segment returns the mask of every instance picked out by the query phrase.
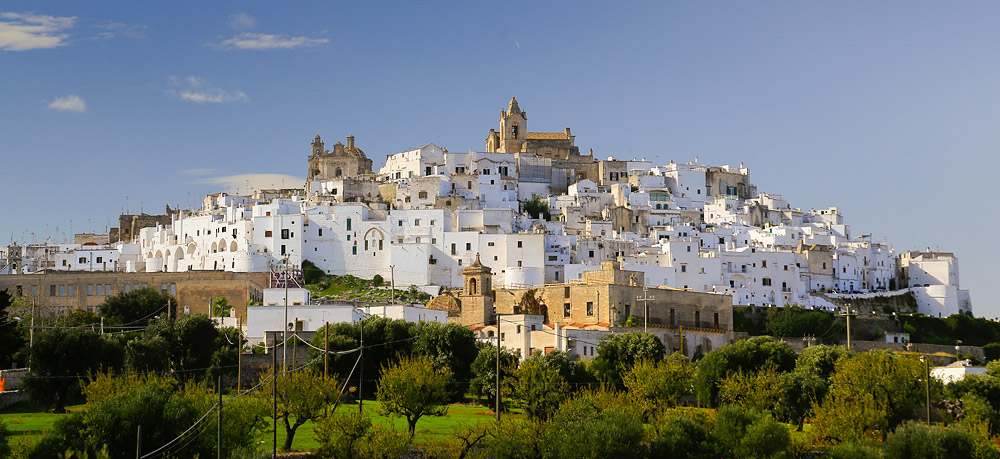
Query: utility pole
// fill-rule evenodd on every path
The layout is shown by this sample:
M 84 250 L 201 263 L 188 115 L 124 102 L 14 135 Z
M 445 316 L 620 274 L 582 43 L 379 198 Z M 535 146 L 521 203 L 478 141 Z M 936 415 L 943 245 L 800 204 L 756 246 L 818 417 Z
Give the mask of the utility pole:
M 222 411 L 223 407 L 222 390 L 221 384 L 222 380 L 221 374 L 218 378 L 218 382 L 217 389 L 219 399 L 218 402 L 217 434 L 217 459 L 221 459 L 222 441 L 221 434 L 222 436 Z
M 237 318 L 237 329 L 238 333 L 237 337 L 238 341 L 237 343 L 238 359 L 238 369 L 237 390 L 237 394 L 241 394 L 242 368 L 242 334 L 240 321 L 238 316 Z
M 655 300 L 655 297 L 650 297 L 648 294 L 648 286 L 643 286 L 643 296 L 641 297 L 637 296 L 636 299 L 644 303 L 644 333 L 648 333 L 648 300 Z
M 141 425 L 140 425 L 138 426 L 137 427 L 137 438 L 136 443 L 137 441 L 136 459 L 140 459 L 141 455 Z
M 925 368 L 925 380 L 926 402 L 926 406 L 927 426 L 930 427 L 931 425 L 930 392 L 929 391 L 929 381 L 930 377 L 929 372 L 929 364 L 930 356 L 925 354 L 924 356 Z
M 364 318 L 363 315 L 359 322 L 360 328 L 359 364 L 359 383 L 358 390 L 359 410 L 359 414 L 363 412 L 363 392 L 364 370 L 363 351 L 364 353 Z
M 496 314 L 497 319 L 496 321 L 497 325 L 496 340 L 497 355 L 496 362 L 496 418 L 499 425 L 501 414 L 500 373 L 501 348 L 500 341 L 500 336 L 501 314 Z
M 850 310 L 850 303 L 846 307 L 846 312 L 839 315 L 846 316 L 847 338 L 847 349 L 850 350 L 851 348 L 851 337 L 850 318 L 852 314 Z
M 323 375 L 325 381 L 328 377 L 328 368 L 329 346 L 328 334 L 329 330 L 329 322 L 325 322 L 324 331 L 325 329 L 324 338 L 324 371 Z M 324 405 L 324 416 L 328 416 L 328 405 Z
M 35 317 L 35 300 L 33 297 L 32 301 L 31 318 L 31 324 L 29 334 L 29 369 L 31 366 L 31 361 L 33 346 L 34 325 Z M 102 335 L 103 333 L 103 317 L 102 319 Z
M 288 320 L 288 258 L 285 256 L 284 263 L 284 274 L 283 278 L 284 288 L 284 309 L 283 332 L 283 342 L 282 346 L 283 354 L 283 363 L 282 370 L 287 372 L 287 342 Z
M 273 435 L 273 459 L 277 459 L 277 377 L 278 377 L 275 347 L 276 343 L 276 336 L 274 336 L 271 352 L 272 356 L 272 403 Z
M 390 270 L 391 292 L 391 304 L 395 304 L 395 300 L 394 299 L 395 295 L 394 272 L 394 265 L 390 265 Z

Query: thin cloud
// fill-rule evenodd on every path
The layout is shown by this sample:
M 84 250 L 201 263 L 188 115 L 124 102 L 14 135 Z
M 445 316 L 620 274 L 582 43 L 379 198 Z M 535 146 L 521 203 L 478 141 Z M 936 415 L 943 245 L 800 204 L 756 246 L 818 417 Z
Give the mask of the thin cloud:
M 249 102 L 249 97 L 245 92 L 238 90 L 227 90 L 216 87 L 210 86 L 204 78 L 193 76 L 181 78 L 174 76 L 168 77 L 168 83 L 177 88 L 166 91 L 167 93 L 185 101 L 201 104 L 213 103 L 216 104 L 238 102 Z
M 216 170 L 208 168 L 193 168 L 191 169 L 187 169 L 180 171 L 180 174 L 186 176 L 201 176 L 214 174 Z
M 47 107 L 53 109 L 60 111 L 86 112 L 86 105 L 84 99 L 75 95 L 68 95 L 70 96 L 61 97 L 54 99 Z
M 11 51 L 23 51 L 37 49 L 50 49 L 66 45 L 69 35 L 63 32 L 67 29 L 72 28 L 77 18 L 73 17 L 60 17 L 45 15 L 25 14 L 10 12 L 2 12 L 0 16 L 0 50 Z
M 210 177 L 193 180 L 194 184 L 203 184 L 229 187 L 240 192 L 250 192 L 249 190 L 271 189 L 282 188 L 304 188 L 305 178 L 281 174 L 240 174 L 230 176 Z
M 226 91 L 218 89 L 209 89 L 211 90 L 194 92 L 186 91 L 182 91 L 178 94 L 182 100 L 198 103 L 220 103 L 243 102 L 248 102 L 250 98 L 242 91 Z
M 229 16 L 229 26 L 235 30 L 243 30 L 252 29 L 256 24 L 256 19 L 252 16 L 244 12 L 239 12 Z
M 145 34 L 148 27 L 145 25 L 130 25 L 118 22 L 106 22 L 108 23 L 98 24 L 95 27 L 104 31 L 98 33 L 94 38 L 105 39 L 113 39 L 120 35 L 133 39 L 141 39 L 145 38 Z
M 290 49 L 308 47 L 319 47 L 327 45 L 330 39 L 322 38 L 311 38 L 302 36 L 296 37 L 278 34 L 272 34 L 250 33 L 248 32 L 239 34 L 216 43 L 210 43 L 206 45 L 219 50 L 261 50 Z

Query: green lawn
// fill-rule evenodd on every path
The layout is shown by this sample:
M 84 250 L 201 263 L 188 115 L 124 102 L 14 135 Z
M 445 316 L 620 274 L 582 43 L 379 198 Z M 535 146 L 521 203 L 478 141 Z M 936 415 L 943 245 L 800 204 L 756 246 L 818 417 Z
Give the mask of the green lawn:
M 454 404 L 449 407 L 447 416 L 441 417 L 426 416 L 420 419 L 417 424 L 414 442 L 420 444 L 429 441 L 448 439 L 457 427 L 491 421 L 494 416 L 492 412 L 480 405 L 464 404 Z M 23 413 L 1 413 L 0 418 L 14 434 L 13 442 L 23 441 L 34 444 L 42 437 L 63 414 L 25 412 Z M 310 421 L 297 429 L 293 443 L 293 450 L 312 450 L 319 446 L 314 437 L 315 422 Z M 377 410 L 379 403 L 374 401 L 365 401 L 363 408 L 364 412 L 371 416 L 374 422 L 381 425 L 391 425 L 402 432 L 407 429 L 405 418 L 378 415 Z M 258 436 L 258 444 L 264 449 L 271 449 L 272 435 L 271 430 Z M 278 428 L 278 443 L 279 447 L 283 444 L 285 436 L 284 426 L 279 419 Z M 339 410 L 358 410 L 358 405 L 340 405 Z M 81 405 L 66 408 L 71 412 L 83 409 Z M 522 416 L 516 411 L 503 416 Z
M 421 444 L 430 441 L 448 439 L 456 429 L 465 425 L 471 425 L 492 420 L 495 415 L 489 410 L 481 405 L 461 404 L 454 404 L 449 406 L 447 415 L 442 417 L 424 416 L 417 422 L 414 443 Z M 314 437 L 315 422 L 310 421 L 297 429 L 293 443 L 293 450 L 301 451 L 314 449 L 319 446 Z M 365 401 L 363 409 L 365 413 L 372 417 L 374 423 L 382 425 L 390 425 L 401 431 L 405 431 L 407 427 L 405 418 L 392 416 L 387 417 L 378 414 L 377 410 L 379 403 L 374 401 Z M 271 447 L 273 434 L 269 431 L 258 437 L 258 442 L 266 449 Z M 279 448 L 284 443 L 285 433 L 282 423 L 279 419 L 278 430 L 278 442 Z M 343 405 L 337 410 L 358 410 L 358 405 Z M 520 418 L 521 414 L 516 411 L 512 413 L 504 413 L 505 417 L 516 416 Z
M 11 413 L 0 413 L 0 421 L 6 424 L 13 434 L 12 442 L 23 441 L 32 444 L 36 443 L 52 426 L 56 420 L 67 414 L 59 414 L 39 412 L 13 412 Z M 81 405 L 77 406 L 67 407 L 67 411 L 72 412 L 80 409 L 84 406 Z

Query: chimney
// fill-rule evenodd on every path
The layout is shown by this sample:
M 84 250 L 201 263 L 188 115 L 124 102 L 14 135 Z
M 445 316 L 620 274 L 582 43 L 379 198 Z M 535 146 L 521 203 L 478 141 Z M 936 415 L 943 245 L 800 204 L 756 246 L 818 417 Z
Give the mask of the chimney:
M 349 135 L 347 138 L 347 148 L 352 149 L 354 148 L 355 138 L 353 135 Z

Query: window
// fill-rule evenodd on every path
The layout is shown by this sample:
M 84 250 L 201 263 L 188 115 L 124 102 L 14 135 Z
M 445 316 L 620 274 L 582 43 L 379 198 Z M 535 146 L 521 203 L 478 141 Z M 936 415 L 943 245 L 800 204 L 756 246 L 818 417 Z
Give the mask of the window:
M 418 218 L 419 219 L 415 219 L 414 226 L 420 226 L 420 219 Z
M 94 294 L 94 285 L 92 284 L 90 285 L 88 285 L 88 289 L 87 294 L 89 296 L 93 296 Z
M 64 286 L 59 286 L 59 296 L 66 296 L 66 287 Z
M 767 266 L 767 262 L 766 260 L 762 260 L 762 268 L 766 268 Z
M 568 287 L 564 287 L 564 298 L 570 298 L 570 287 L 566 286 Z
M 355 245 L 353 246 L 352 247 L 352 255 L 357 255 L 357 246 Z M 283 245 L 282 247 L 284 247 Z
M 762 285 L 765 286 L 771 286 L 772 284 L 771 279 L 766 277 L 762 279 Z
M 687 272 L 687 264 L 681 264 L 680 266 L 682 274 Z
M 687 248 L 686 246 L 687 252 L 691 252 L 691 246 L 687 246 Z
M 589 250 L 589 257 L 592 258 L 595 256 L 595 252 L 593 250 Z
M 265 233 L 265 237 L 272 237 L 272 231 L 268 230 L 266 230 Z
M 96 257 L 96 261 L 97 263 L 101 263 L 103 262 L 103 258 L 101 257 Z
M 418 198 L 421 199 L 427 199 L 428 193 L 425 191 L 420 191 L 418 194 Z
M 557 261 L 557 256 L 553 255 L 549 255 L 551 256 L 548 256 L 548 261 Z
M 570 317 L 571 315 L 571 303 L 564 303 L 564 309 L 563 311 L 564 317 Z
M 281 232 L 281 239 L 289 239 L 289 237 L 290 231 L 287 229 L 282 229 Z
M 471 250 L 471 243 L 466 243 L 466 251 Z
M 50 285 L 50 291 L 49 296 L 56 296 L 56 286 L 54 285 Z
M 349 217 L 346 221 L 346 228 L 349 232 L 351 230 L 352 226 L 352 221 Z
M 522 261 L 520 260 L 518 260 L 517 265 L 518 267 L 522 267 Z
M 103 286 L 101 285 L 97 285 L 96 288 L 96 294 L 97 296 L 101 296 L 104 295 L 103 290 Z
M 280 248 L 280 255 L 285 255 L 286 253 L 286 247 L 285 245 L 281 245 Z
M 86 258 L 84 257 L 80 257 L 78 261 L 78 263 L 83 264 L 87 262 Z
M 783 268 L 784 271 L 788 271 L 788 265 L 784 265 Z
M 517 241 L 517 247 L 519 248 L 523 248 L 523 241 L 519 241 L 521 240 Z
M 675 311 L 674 309 L 670 309 L 669 312 L 669 324 L 671 325 L 675 325 Z
M 451 245 L 451 255 L 456 255 L 456 245 L 457 244 L 453 243 Z
M 586 304 L 586 312 L 588 316 L 593 316 L 594 314 L 594 303 L 589 301 Z
M 432 167 L 430 166 L 426 166 L 425 169 L 425 175 L 427 176 L 432 175 Z M 426 197 L 426 192 L 421 192 L 425 195 L 422 197 Z
M 105 286 L 105 295 L 111 295 L 111 285 L 107 284 Z
M 404 226 L 403 225 L 403 220 L 398 220 L 397 222 L 397 226 L 400 227 Z

